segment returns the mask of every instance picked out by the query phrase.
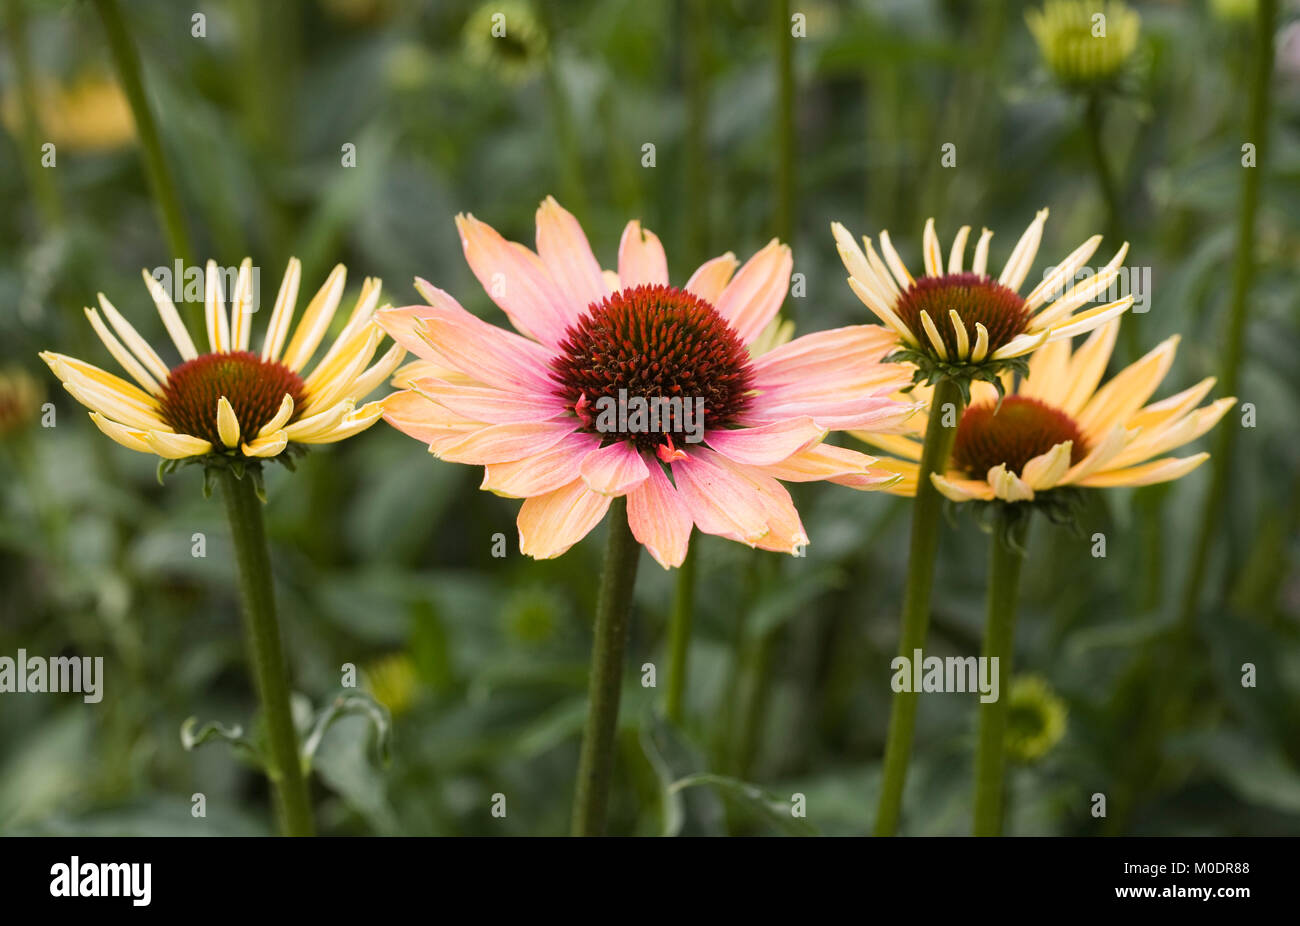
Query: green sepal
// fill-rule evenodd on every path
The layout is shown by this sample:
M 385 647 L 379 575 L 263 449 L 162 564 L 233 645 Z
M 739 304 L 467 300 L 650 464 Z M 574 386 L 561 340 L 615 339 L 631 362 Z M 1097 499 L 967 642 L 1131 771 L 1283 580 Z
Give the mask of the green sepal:
M 1004 395 L 1002 376 L 1008 372 L 1023 379 L 1028 377 L 1028 355 L 999 360 L 987 360 L 977 364 L 969 362 L 951 362 L 939 359 L 927 352 L 914 348 L 900 348 L 883 358 L 883 362 L 898 362 L 909 363 L 915 367 L 912 384 L 903 391 L 908 391 L 918 385 L 923 384 L 933 386 L 943 380 L 950 380 L 956 384 L 966 405 L 970 404 L 970 383 L 976 381 L 983 381 L 992 384 L 997 391 L 999 406 Z

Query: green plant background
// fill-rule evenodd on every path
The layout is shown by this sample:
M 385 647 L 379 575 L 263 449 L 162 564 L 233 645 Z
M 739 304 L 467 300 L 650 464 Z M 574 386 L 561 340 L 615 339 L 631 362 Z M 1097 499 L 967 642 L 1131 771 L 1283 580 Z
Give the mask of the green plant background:
M 549 193 L 577 214 L 607 267 L 625 221 L 638 217 L 662 236 L 678 283 L 701 258 L 730 249 L 745 258 L 775 234 L 791 237 L 807 294 L 786 303 L 801 332 L 873 319 L 848 289 L 828 228 L 834 218 L 860 233 L 887 228 L 916 265 L 924 220 L 933 214 L 945 243 L 960 224 L 993 227 L 997 263 L 1041 205 L 1053 210 L 1034 274 L 1108 223 L 1082 130 L 1082 102 L 1055 89 L 1042 69 L 1019 2 L 794 1 L 808 35 L 792 41 L 793 125 L 783 134 L 779 45 L 790 33 L 779 1 L 576 0 L 534 8 L 547 47 L 500 64 L 476 55 L 466 31 L 474 5 L 357 0 L 205 3 L 207 38 L 192 38 L 189 6 L 141 0 L 122 3 L 197 251 L 229 266 L 252 254 L 268 291 L 292 254 L 304 260 L 304 288 L 344 260 L 353 294 L 366 274 L 381 276 L 392 304 L 417 302 L 411 279 L 426 276 L 485 318 L 504 323 L 463 262 L 452 216 L 470 210 L 514 240 L 532 242 L 534 208 Z M 28 370 L 57 407 L 57 427 L 28 426 L 0 442 L 0 654 L 103 656 L 106 696 L 95 706 L 71 695 L 0 695 L 0 833 L 261 834 L 271 827 L 264 779 L 220 742 L 185 752 L 178 732 L 186 718 L 248 726 L 255 706 L 244 664 L 228 528 L 191 467 L 156 482 L 155 461 L 107 441 L 35 357 L 49 348 L 111 365 L 79 311 L 101 290 L 159 347 L 167 342 L 138 273 L 171 261 L 136 148 L 57 154 L 55 215 L 32 195 L 18 137 L 0 136 L 0 365 Z M 1255 404 L 1258 427 L 1242 430 L 1189 660 L 1178 671 L 1193 708 L 1159 737 L 1160 771 L 1146 776 L 1124 821 L 1093 819 L 1090 796 L 1126 788 L 1134 714 L 1145 709 L 1143 648 L 1173 622 L 1210 469 L 1156 493 L 1094 493 L 1080 535 L 1040 522 L 1033 527 L 1018 630 L 1017 669 L 1043 676 L 1069 707 L 1066 735 L 1041 761 L 1012 768 L 1008 831 L 1017 834 L 1300 832 L 1300 677 L 1296 396 L 1300 391 L 1300 67 L 1294 39 L 1280 46 L 1240 399 Z M 295 474 L 269 471 L 267 508 L 281 615 L 294 684 L 318 708 L 339 693 L 344 663 L 365 668 L 394 653 L 411 663 L 414 687 L 393 718 L 391 762 L 381 762 L 369 720 L 349 715 L 330 728 L 319 749 L 312 788 L 324 834 L 558 834 L 567 830 L 603 529 L 556 561 L 535 562 L 517 553 L 515 502 L 477 491 L 480 470 L 440 462 L 383 423 L 358 438 L 309 453 Z M 638 583 L 609 829 L 623 833 L 864 833 L 874 814 L 907 537 L 906 502 L 824 484 L 796 491 L 811 542 L 805 559 L 762 555 L 712 537 L 700 541 L 697 613 L 684 727 L 662 719 L 667 615 L 675 578 L 645 557 Z M 1233 259 L 1251 42 L 1249 24 L 1218 22 L 1201 2 L 1140 3 L 1143 43 L 1130 81 L 1107 105 L 1103 143 L 1120 177 L 1130 266 L 1151 267 L 1151 311 L 1131 321 L 1144 351 L 1175 331 L 1184 336 L 1162 396 L 1218 371 Z M 951 693 L 922 699 L 903 830 L 918 835 L 969 831 L 975 698 Z M 987 537 L 960 512 L 942 537 L 929 652 L 967 656 L 979 650 Z M 13 88 L 15 37 L 46 80 L 111 69 L 100 21 L 89 2 L 27 2 L 24 34 L 5 36 L 4 90 Z M 1092 532 L 1106 533 L 1107 557 L 1091 556 Z M 1258 687 L 1240 685 L 1244 662 L 1257 666 Z M 806 796 L 806 819 L 787 812 L 794 793 Z M 356 167 L 340 166 L 342 144 L 356 144 Z M 956 145 L 957 167 L 939 165 L 943 144 Z M 654 663 L 659 688 L 641 687 L 645 663 Z M 206 558 L 190 555 L 195 532 L 206 535 Z M 193 794 L 206 795 L 206 817 L 190 814 Z M 509 540 L 505 558 L 491 556 L 495 533 Z M 655 167 L 642 167 L 643 144 L 655 144 Z

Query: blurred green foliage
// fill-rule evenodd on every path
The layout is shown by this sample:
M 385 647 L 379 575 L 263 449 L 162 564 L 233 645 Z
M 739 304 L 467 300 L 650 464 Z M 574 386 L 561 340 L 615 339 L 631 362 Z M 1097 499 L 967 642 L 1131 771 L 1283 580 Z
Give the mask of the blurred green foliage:
M 515 240 L 532 241 L 534 208 L 551 192 L 578 215 L 606 266 L 629 217 L 662 234 L 675 281 L 685 280 L 699 249 L 747 256 L 775 233 L 778 197 L 777 24 L 769 0 L 579 0 L 530 6 L 535 32 L 498 61 L 474 30 L 485 14 L 470 3 L 381 0 L 215 0 L 204 5 L 206 36 L 193 37 L 190 7 L 154 0 L 122 3 L 197 250 L 228 266 L 250 253 L 271 280 L 297 254 L 309 285 L 344 260 L 353 291 L 365 275 L 381 276 L 394 305 L 416 301 L 411 278 L 425 276 L 486 317 L 503 322 L 464 264 L 451 216 L 470 210 Z M 106 697 L 95 706 L 70 695 L 0 695 L 0 833 L 267 833 L 268 797 L 263 779 L 220 743 L 184 752 L 179 731 L 187 717 L 250 728 L 254 703 L 244 665 L 228 529 L 193 467 L 156 482 L 154 461 L 107 442 L 36 359 L 47 348 L 110 363 L 79 310 L 103 290 L 154 343 L 166 343 L 138 272 L 172 262 L 131 139 L 98 147 L 65 141 L 46 175 L 55 197 L 36 195 L 18 121 L 8 118 L 0 147 L 0 367 L 26 369 L 56 408 L 56 428 L 33 421 L 0 437 L 0 653 L 103 655 Z M 269 515 L 279 603 L 295 688 L 319 707 L 337 695 L 348 663 L 393 711 L 391 763 L 380 762 L 366 716 L 346 715 L 327 731 L 313 762 L 320 830 L 337 834 L 552 834 L 566 831 L 582 716 L 601 531 L 556 562 L 518 555 L 512 502 L 477 490 L 479 471 L 438 462 L 382 423 L 362 437 L 310 453 L 296 473 L 268 472 Z M 760 556 L 715 538 L 703 539 L 685 730 L 667 725 L 639 667 L 662 664 L 673 577 L 645 559 L 638 584 L 610 830 L 633 833 L 863 833 L 875 804 L 907 534 L 905 501 L 826 485 L 796 492 L 812 543 L 805 559 Z M 1061 255 L 1107 222 L 1082 135 L 1082 103 L 1053 87 L 1016 2 L 794 0 L 807 34 L 794 41 L 794 254 L 808 294 L 787 304 L 801 331 L 873 320 L 848 289 L 827 228 L 833 218 L 863 231 L 889 227 L 906 255 L 918 255 L 922 222 L 932 214 L 945 238 L 961 223 L 996 228 L 995 262 L 1042 204 L 1053 209 L 1039 263 Z M 1300 68 L 1294 42 L 1279 56 L 1242 397 L 1257 408 L 1258 427 L 1243 432 L 1188 674 L 1196 694 L 1194 716 L 1161 746 L 1174 770 L 1152 782 L 1124 828 L 1135 833 L 1294 833 L 1300 830 L 1300 492 L 1296 400 L 1300 393 Z M 1163 395 L 1216 371 L 1233 251 L 1250 41 L 1248 24 L 1216 21 L 1202 2 L 1143 2 L 1139 70 L 1107 111 L 1103 141 L 1119 178 L 1130 265 L 1152 267 L 1151 312 L 1131 319 L 1143 350 L 1175 331 L 1184 337 Z M 1093 494 L 1082 535 L 1035 524 L 1018 631 L 1017 669 L 1046 678 L 1069 711 L 1063 740 L 1011 774 L 1009 833 L 1090 834 L 1089 795 L 1119 787 L 1132 694 L 1119 683 L 1144 641 L 1169 625 L 1209 472 L 1201 470 L 1139 506 L 1130 491 Z M 975 699 L 939 694 L 923 700 L 904 825 L 910 834 L 968 831 Z M 28 2 L 21 36 L 8 24 L 2 72 L 8 109 L 21 47 L 43 85 L 113 77 L 100 22 L 88 2 Z M 942 538 L 930 651 L 943 655 L 978 651 L 987 538 L 964 516 Z M 70 117 L 44 96 L 41 118 L 74 123 L 111 116 L 104 101 Z M 805 794 L 806 821 L 775 812 Z M 1092 531 L 1107 533 L 1107 558 L 1090 555 Z M 1241 687 L 1244 662 L 1257 666 L 1258 688 Z M 940 166 L 943 144 L 956 144 L 957 167 Z M 191 795 L 202 792 L 207 817 L 191 817 Z M 492 557 L 494 534 L 508 538 L 508 556 Z M 508 799 L 504 819 L 490 813 L 495 793 Z M 356 167 L 340 165 L 347 143 L 356 145 Z M 642 167 L 644 144 L 655 144 L 655 167 Z M 707 118 L 692 122 L 692 86 Z

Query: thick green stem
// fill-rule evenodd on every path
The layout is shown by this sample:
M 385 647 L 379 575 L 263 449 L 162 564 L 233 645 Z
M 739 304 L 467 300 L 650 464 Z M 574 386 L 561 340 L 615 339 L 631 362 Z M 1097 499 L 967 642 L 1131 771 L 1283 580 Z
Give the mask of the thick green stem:
M 164 153 L 156 125 L 145 92 L 139 58 L 116 0 L 94 0 L 103 22 L 108 43 L 119 79 L 130 106 L 141 145 L 148 180 L 163 222 L 164 229 L 173 257 L 192 264 L 194 256 L 186 226 L 179 193 Z
M 276 613 L 269 555 L 261 504 L 251 474 L 238 479 L 229 468 L 221 469 L 221 481 L 236 557 L 243 604 L 245 630 L 257 688 L 263 711 L 269 749 L 268 774 L 273 785 L 282 832 L 289 836 L 311 836 L 314 828 L 296 732 L 292 720 L 288 682 Z
M 628 523 L 625 496 L 611 503 L 608 520 L 608 539 L 595 620 L 592 662 L 589 679 L 589 702 L 579 761 L 571 833 L 576 836 L 594 836 L 603 834 L 609 794 L 626 646 L 628 637 L 630 607 L 641 547 L 633 537 Z
M 954 381 L 945 379 L 934 387 L 914 500 L 908 569 L 904 594 L 899 654 L 910 661 L 914 650 L 923 648 L 929 624 L 931 591 L 943 498 L 931 483 L 930 474 L 945 471 L 964 403 L 960 389 Z M 878 810 L 874 831 L 876 835 L 894 835 L 898 827 L 915 723 L 918 696 L 916 692 L 902 691 L 893 694 Z
M 1012 677 L 1017 596 L 1023 553 L 1005 538 L 1006 531 L 996 531 L 990 542 L 986 621 L 982 655 L 998 680 L 996 700 L 981 703 L 979 709 L 978 741 L 975 765 L 974 836 L 1002 835 L 1004 797 L 1005 744 L 1008 696 Z M 998 516 L 1005 521 L 1005 511 Z
M 680 726 L 684 719 L 684 696 L 688 672 L 689 647 L 693 620 L 697 564 L 696 550 L 693 543 L 677 574 L 674 599 L 669 628 L 669 653 L 668 672 L 665 702 L 665 713 L 669 720 Z

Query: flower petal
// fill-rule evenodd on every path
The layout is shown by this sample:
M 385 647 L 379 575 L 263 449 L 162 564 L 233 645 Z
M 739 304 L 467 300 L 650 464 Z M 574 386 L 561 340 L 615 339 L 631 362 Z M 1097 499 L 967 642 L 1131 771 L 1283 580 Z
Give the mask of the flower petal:
M 551 195 L 538 208 L 536 216 L 538 254 L 558 288 L 569 297 L 573 306 L 584 309 L 591 304 L 602 301 L 608 293 L 599 266 L 585 234 L 576 218 L 561 206 Z
M 660 240 L 654 233 L 642 228 L 639 221 L 633 220 L 628 223 L 621 237 L 618 255 L 618 272 L 622 289 L 631 288 L 640 285 L 668 285 L 669 280 L 666 256 Z
M 600 521 L 608 509 L 611 498 L 589 489 L 580 477 L 561 488 L 543 495 L 527 498 L 521 507 L 517 520 L 521 553 L 540 559 L 548 559 L 561 555 L 590 532 Z
M 581 476 L 591 490 L 613 497 L 624 495 L 648 478 L 649 470 L 641 455 L 630 442 L 619 441 L 602 448 L 593 450 L 582 460 L 580 467 Z
M 788 291 L 793 262 L 790 248 L 774 239 L 743 265 L 721 294 L 715 306 L 720 315 L 727 320 L 744 343 L 748 344 L 758 336 L 780 309 Z
M 546 494 L 569 484 L 579 474 L 582 460 L 600 444 L 599 436 L 575 431 L 550 448 L 515 461 L 487 464 L 480 488 L 505 497 L 524 498 Z
M 628 494 L 627 508 L 629 524 L 634 536 L 664 568 L 680 567 L 687 554 L 693 523 L 689 508 L 657 462 L 648 467 L 648 478 Z
M 805 416 L 751 428 L 717 429 L 707 432 L 705 439 L 710 448 L 736 463 L 763 466 L 775 464 L 821 441 L 828 432 L 816 424 L 812 418 Z
M 739 264 L 737 259 L 733 253 L 728 252 L 703 263 L 688 280 L 685 289 L 713 305 L 717 303 Z

